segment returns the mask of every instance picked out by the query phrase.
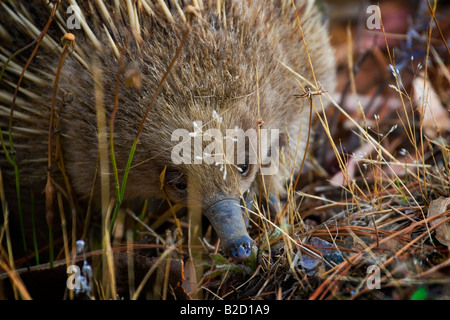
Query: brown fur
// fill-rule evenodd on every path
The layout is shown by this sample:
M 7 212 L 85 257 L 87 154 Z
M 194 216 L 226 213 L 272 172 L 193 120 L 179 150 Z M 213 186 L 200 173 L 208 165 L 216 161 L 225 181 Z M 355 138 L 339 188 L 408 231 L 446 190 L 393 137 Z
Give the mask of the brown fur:
M 189 177 L 202 196 L 199 205 L 206 207 L 219 192 L 236 198 L 259 182 L 257 166 L 252 166 L 248 175 L 242 177 L 234 167 L 225 178 L 217 165 L 173 165 L 170 155 L 175 142 L 170 139 L 173 131 L 182 127 L 193 132 L 193 121 L 202 121 L 206 129 L 219 126 L 212 119 L 213 109 L 222 116 L 221 130 L 238 126 L 244 130 L 258 127 L 258 108 L 264 129 L 277 128 L 282 133 L 281 150 L 290 168 L 281 168 L 278 175 L 266 178 L 270 194 L 284 195 L 285 176 L 297 171 L 305 148 L 309 118 L 309 100 L 296 97 L 301 92 L 296 78 L 283 64 L 312 81 L 312 75 L 291 1 L 223 1 L 221 16 L 217 15 L 217 0 L 203 1 L 202 19 L 193 18 L 191 33 L 183 50 L 148 116 L 132 164 L 125 195 L 126 200 L 141 198 L 162 198 L 159 174 L 167 166 L 165 191 L 173 202 L 187 203 L 187 193 L 177 191 L 174 184 Z M 126 69 L 132 62 L 138 65 L 142 78 L 142 85 L 140 89 L 121 86 L 118 112 L 115 121 L 115 153 L 121 177 L 132 145 L 145 110 L 181 41 L 185 27 L 175 9 L 171 11 L 176 22 L 170 23 L 154 1 L 152 5 L 155 15 L 151 17 L 141 8 L 139 14 L 141 43 L 136 37 L 130 36 L 129 21 L 125 4 L 120 15 L 113 6 L 108 6 L 115 26 L 108 25 L 117 43 L 122 44 L 129 38 L 124 64 Z M 65 166 L 75 193 L 81 199 L 88 200 L 98 161 L 97 132 L 94 88 L 92 74 L 71 53 L 65 62 L 59 84 L 57 107 L 59 111 L 57 134 L 60 134 Z M 54 75 L 60 54 L 53 48 L 42 48 L 30 68 L 30 72 L 45 80 L 48 85 L 40 87 L 27 80 L 23 85 L 39 97 L 33 100 L 21 94 L 15 110 L 14 127 L 29 127 L 43 132 L 20 135 L 20 129 L 13 130 L 22 189 L 28 191 L 32 188 L 38 196 L 45 187 L 46 173 L 48 118 Z M 97 60 L 102 70 L 107 121 L 113 107 L 118 64 L 104 31 L 104 20 L 100 18 L 93 0 L 81 6 L 91 28 L 102 45 L 103 52 L 95 50 L 82 30 L 74 30 L 78 53 L 92 68 Z M 315 8 L 309 6 L 306 0 L 296 1 L 316 77 L 326 90 L 333 90 L 334 82 L 333 57 L 325 26 Z M 15 23 L 4 11 L 0 15 L 13 40 L 5 46 L 11 53 L 32 40 L 25 30 L 10 27 Z M 41 1 L 26 6 L 36 20 L 35 24 L 42 28 L 47 18 L 42 9 L 37 9 Z M 3 155 L 0 162 L 8 190 L 13 190 L 13 172 Z M 4 99 L 1 103 L 1 129 L 6 132 L 10 100 Z M 59 31 L 54 24 L 48 34 L 54 39 L 60 39 Z M 18 77 L 9 71 L 4 78 L 16 84 Z M 1 91 L 13 92 L 13 87 L 3 83 Z M 62 181 L 55 164 L 53 178 Z M 34 121 L 19 119 L 21 112 Z M 300 150 L 296 153 L 299 132 L 301 136 Z M 22 66 L 26 55 L 15 60 Z M 27 104 L 42 116 L 25 109 Z M 111 175 L 111 195 L 114 195 L 113 176 Z M 96 200 L 100 193 L 97 183 Z M 67 17 L 64 9 L 60 15 Z

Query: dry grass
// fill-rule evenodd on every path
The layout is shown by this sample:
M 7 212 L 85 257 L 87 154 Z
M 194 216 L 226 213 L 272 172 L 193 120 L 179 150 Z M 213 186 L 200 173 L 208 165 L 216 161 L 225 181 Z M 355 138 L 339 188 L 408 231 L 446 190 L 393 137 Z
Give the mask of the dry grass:
M 340 104 L 316 83 L 309 83 L 300 75 L 296 75 L 300 81 L 299 96 L 310 99 L 312 91 L 305 91 L 304 87 L 315 88 L 312 93 L 319 94 L 320 104 L 314 107 L 326 138 L 320 136 L 322 144 L 327 140 L 325 149 L 334 151 L 334 166 L 340 170 L 334 173 L 312 158 L 313 171 L 300 175 L 302 189 L 288 185 L 289 196 L 286 204 L 277 214 L 273 224 L 268 218 L 266 208 L 254 208 L 255 224 L 259 226 L 256 234 L 260 244 L 258 266 L 244 282 L 232 277 L 209 284 L 210 298 L 267 299 L 420 299 L 446 299 L 450 298 L 448 242 L 438 242 L 435 231 L 450 221 L 450 207 L 441 206 L 437 216 L 430 214 L 430 204 L 440 203 L 449 196 L 449 115 L 440 101 L 448 101 L 448 77 L 440 83 L 429 74 L 449 74 L 443 61 L 447 61 L 445 37 L 441 36 L 444 56 L 430 55 L 433 23 L 437 21 L 434 11 L 430 6 L 429 29 L 425 32 L 424 51 L 425 55 L 412 63 L 415 73 L 401 72 L 395 67 L 395 54 L 403 53 L 400 48 L 390 49 L 388 37 L 381 22 L 386 52 L 382 57 L 383 66 L 391 71 L 384 82 L 373 84 L 376 88 L 364 97 L 358 91 L 355 70 L 361 70 L 362 62 L 355 66 L 353 44 L 359 39 L 354 39 L 350 28 L 346 26 L 347 76 L 347 90 L 341 91 Z M 370 265 L 380 269 L 380 289 L 372 289 L 368 281 L 372 281 L 374 275 L 368 272 Z M 381 49 L 374 46 L 373 51 L 362 53 L 380 57 Z M 372 100 L 380 99 L 377 113 L 373 112 Z M 441 122 L 433 113 L 438 113 L 445 118 Z M 324 112 L 323 104 L 329 104 L 333 106 Z M 411 81 L 423 85 L 412 88 Z M 389 99 L 394 99 L 397 104 L 394 108 Z M 348 109 L 348 104 L 356 105 L 354 109 Z M 298 181 L 293 172 L 291 181 Z M 365 77 L 362 70 L 357 76 Z
M 291 168 L 294 161 L 301 161 L 302 173 L 292 172 L 290 182 L 286 186 L 288 197 L 274 212 L 270 212 L 268 194 L 262 190 L 251 206 L 243 205 L 250 224 L 249 232 L 259 247 L 250 261 L 238 264 L 224 258 L 209 229 L 200 242 L 194 240 L 201 231 L 188 222 L 199 217 L 194 211 L 184 220 L 179 214 L 184 208 L 169 203 L 164 209 L 155 210 L 147 200 L 138 210 L 121 204 L 122 189 L 118 188 L 116 204 L 109 197 L 109 192 L 104 192 L 102 206 L 103 219 L 102 236 L 90 241 L 91 251 L 82 254 L 76 250 L 75 235 L 76 221 L 72 221 L 72 232 L 65 232 L 63 237 L 54 241 L 55 255 L 50 264 L 39 264 L 26 276 L 32 279 L 50 270 L 47 283 L 60 281 L 56 274 L 66 276 L 65 268 L 71 264 L 91 265 L 94 271 L 88 282 L 89 288 L 78 298 L 115 299 L 119 296 L 156 298 L 255 299 L 402 299 L 418 298 L 423 289 L 429 299 L 449 299 L 449 247 L 435 236 L 450 223 L 450 207 L 440 207 L 441 211 L 430 215 L 430 205 L 450 196 L 449 127 L 448 112 L 443 105 L 450 99 L 448 63 L 450 56 L 444 35 L 447 30 L 438 28 L 438 37 L 432 32 L 439 23 L 434 7 L 429 3 L 428 29 L 421 33 L 423 56 L 411 61 L 411 68 L 396 68 L 396 56 L 402 54 L 402 48 L 391 48 L 388 34 L 381 23 L 385 47 L 376 46 L 361 53 L 357 62 L 354 45 L 360 40 L 353 35 L 361 26 L 343 27 L 345 37 L 339 50 L 346 52 L 345 59 L 338 61 L 340 72 L 338 94 L 328 92 L 317 83 L 310 83 L 292 70 L 299 82 L 299 99 L 307 99 L 318 118 L 312 131 L 320 132 L 310 144 L 310 159 L 283 159 L 281 164 Z M 0 269 L 5 271 L 1 278 L 11 280 L 14 298 L 31 299 L 29 290 L 21 277 L 27 270 L 15 268 L 26 260 L 12 255 L 8 223 L 8 210 L 0 180 L 0 193 L 4 218 L 0 233 Z M 383 78 L 362 94 L 357 81 L 364 77 L 364 62 L 372 58 L 373 68 L 382 70 Z M 70 216 L 73 208 L 64 213 L 61 197 L 69 198 L 62 187 L 56 186 L 53 192 L 59 200 L 58 212 L 65 230 L 65 217 Z M 107 172 L 107 157 L 115 155 L 112 147 L 109 154 L 105 138 L 99 170 Z M 368 272 L 370 265 L 380 269 L 380 289 L 370 289 L 373 274 Z M 106 136 L 106 119 L 99 119 L 99 132 Z M 121 278 L 137 280 L 124 288 L 120 286 Z M 53 252 L 51 247 L 36 249 L 34 255 Z M 179 270 L 173 261 L 180 262 L 184 269 Z M 157 220 L 147 212 L 158 212 Z M 101 112 L 103 107 L 100 99 L 97 106 Z M 81 239 L 86 239 L 88 233 L 85 229 Z M 125 272 L 117 269 L 124 264 L 125 259 Z M 110 130 L 115 121 L 111 115 Z M 154 261 L 145 255 L 157 256 Z

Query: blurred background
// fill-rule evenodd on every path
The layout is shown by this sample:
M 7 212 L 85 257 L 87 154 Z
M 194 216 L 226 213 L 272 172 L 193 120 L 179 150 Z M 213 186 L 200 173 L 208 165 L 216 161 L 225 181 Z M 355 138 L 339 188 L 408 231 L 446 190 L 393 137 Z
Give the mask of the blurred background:
M 404 0 L 374 1 L 346 0 L 319 0 L 318 3 L 327 17 L 329 25 L 331 41 L 334 47 L 338 76 L 336 90 L 332 94 L 337 103 L 357 122 L 363 125 L 382 145 L 402 162 L 413 162 L 416 157 L 409 157 L 408 152 L 413 152 L 412 138 L 420 139 L 420 135 L 414 135 L 415 130 L 422 131 L 428 139 L 447 138 L 450 130 L 449 102 L 450 98 L 450 52 L 448 45 L 450 38 L 450 1 L 446 0 L 435 1 L 425 0 L 408 1 Z M 328 113 L 330 122 L 330 126 L 335 142 L 342 145 L 341 153 L 346 153 L 349 157 L 350 172 L 353 172 L 351 160 L 353 154 L 371 155 L 372 148 L 359 139 L 357 135 L 351 134 L 354 125 L 335 108 L 329 108 Z M 317 152 L 317 162 L 323 166 L 323 174 L 334 176 L 337 183 L 343 183 L 339 167 L 331 148 L 321 148 Z M 328 138 L 324 136 L 318 139 L 320 147 L 327 143 Z M 407 134 L 401 127 L 411 125 Z M 395 130 L 390 130 L 396 125 L 400 127 Z M 402 174 L 403 168 L 397 174 Z

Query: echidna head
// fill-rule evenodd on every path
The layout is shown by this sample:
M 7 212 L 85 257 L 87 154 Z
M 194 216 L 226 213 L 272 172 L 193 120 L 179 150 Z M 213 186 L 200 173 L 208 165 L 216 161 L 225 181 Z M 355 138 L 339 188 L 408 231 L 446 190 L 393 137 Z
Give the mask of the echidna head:
M 215 113 L 216 119 L 205 125 L 203 121 L 194 121 L 191 130 L 184 129 L 174 130 L 171 139 L 174 143 L 171 153 L 172 163 L 166 167 L 164 190 L 167 196 L 173 201 L 201 208 L 204 215 L 208 218 L 222 242 L 224 249 L 236 260 L 246 260 L 250 255 L 253 242 L 247 232 L 243 214 L 243 208 L 240 204 L 244 194 L 251 186 L 259 170 L 257 153 L 259 142 L 257 129 L 248 127 L 245 130 L 236 126 L 225 128 L 222 117 Z

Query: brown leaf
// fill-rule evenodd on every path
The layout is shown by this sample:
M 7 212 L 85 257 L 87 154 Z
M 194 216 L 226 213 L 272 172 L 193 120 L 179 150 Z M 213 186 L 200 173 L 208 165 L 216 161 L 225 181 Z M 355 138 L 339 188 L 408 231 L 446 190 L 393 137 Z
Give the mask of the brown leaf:
M 353 180 L 357 171 L 358 160 L 359 162 L 363 158 L 369 158 L 369 154 L 373 151 L 373 147 L 371 143 L 366 143 L 356 150 L 352 156 L 348 160 L 345 174 L 341 171 L 335 174 L 330 180 L 331 185 L 347 186 L 349 180 Z
M 191 295 L 195 298 L 196 294 L 198 287 L 197 283 L 198 283 L 196 275 L 195 266 L 191 259 L 185 262 L 184 275 L 185 278 L 182 284 L 183 288 Z
M 450 116 L 448 111 L 443 107 L 439 97 L 428 80 L 424 82 L 424 77 L 423 73 L 421 75 L 415 78 L 413 82 L 414 92 L 414 100 L 419 107 L 419 111 L 422 113 L 423 123 L 423 129 L 425 133 L 429 138 L 433 139 L 437 137 L 438 131 L 437 129 L 444 130 L 450 130 Z
M 450 197 L 448 198 L 441 197 L 437 199 L 432 201 L 431 202 L 429 207 L 428 216 L 432 217 L 443 212 L 450 210 Z M 447 223 L 441 225 L 436 228 L 436 239 L 443 244 L 447 245 L 450 250 L 450 222 L 445 222 Z M 431 226 L 435 225 L 442 221 L 445 217 L 445 216 L 436 219 L 430 222 Z

